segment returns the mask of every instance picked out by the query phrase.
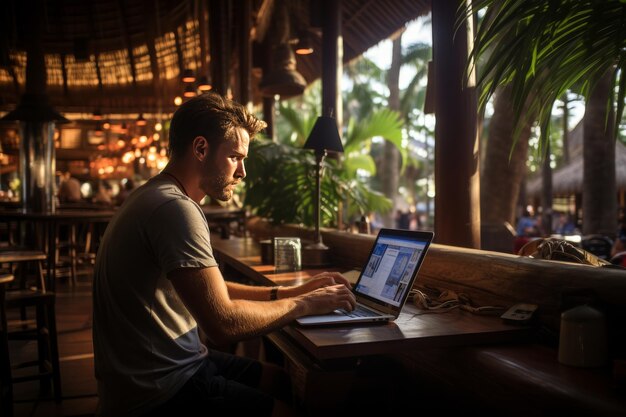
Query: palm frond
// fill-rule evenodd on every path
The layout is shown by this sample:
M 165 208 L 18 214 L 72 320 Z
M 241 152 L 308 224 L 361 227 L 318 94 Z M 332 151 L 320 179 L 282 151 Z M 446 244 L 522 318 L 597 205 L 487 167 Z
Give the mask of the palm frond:
M 543 131 L 542 140 L 549 138 L 549 123 L 552 106 L 558 97 L 569 89 L 578 86 L 585 95 L 594 87 L 596 81 L 608 70 L 614 70 L 613 85 L 616 91 L 612 98 L 617 107 L 616 125 L 614 131 L 616 136 L 624 110 L 626 57 L 626 2 L 619 0 L 587 1 L 571 0 L 476 0 L 462 12 L 460 21 L 471 18 L 479 10 L 486 10 L 485 14 L 477 27 L 472 52 L 473 62 L 478 63 L 479 110 L 483 113 L 487 103 L 500 85 L 511 83 L 514 112 L 517 116 L 516 134 L 527 121 L 523 117 L 536 117 Z

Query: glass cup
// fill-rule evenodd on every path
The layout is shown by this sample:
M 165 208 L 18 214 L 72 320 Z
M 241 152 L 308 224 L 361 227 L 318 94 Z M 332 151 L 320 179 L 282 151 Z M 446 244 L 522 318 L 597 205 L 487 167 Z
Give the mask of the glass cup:
M 292 272 L 301 270 L 301 243 L 300 238 L 294 237 L 274 237 L 274 263 L 276 272 Z

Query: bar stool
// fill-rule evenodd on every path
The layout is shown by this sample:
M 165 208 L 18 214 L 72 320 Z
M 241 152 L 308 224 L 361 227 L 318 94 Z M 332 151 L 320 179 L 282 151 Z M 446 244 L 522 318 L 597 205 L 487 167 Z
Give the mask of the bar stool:
M 47 255 L 43 252 L 38 250 L 31 250 L 11 248 L 10 250 L 0 250 L 0 265 L 8 264 L 8 270 L 4 271 L 17 277 L 17 283 L 20 289 L 26 289 L 30 284 L 28 266 L 34 266 L 34 276 L 36 281 L 32 286 L 45 292 L 48 288 L 43 272 L 43 262 L 47 259 Z M 27 318 L 26 307 L 21 307 L 21 319 L 26 322 Z
M 7 250 L 0 250 L 0 264 L 9 264 L 9 272 L 17 276 L 20 288 L 25 289 L 28 285 L 28 264 L 34 264 L 35 268 L 36 287 L 44 291 L 47 289 L 46 281 L 43 273 L 43 262 L 47 260 L 47 255 L 42 251 L 37 250 L 19 249 L 12 248 Z
M 8 352 L 8 340 L 33 340 L 37 342 L 37 359 L 17 363 L 9 363 L 8 371 L 4 370 L 6 364 L 2 364 L 3 374 L 12 374 L 12 370 L 31 368 L 37 367 L 36 371 L 19 373 L 2 379 L 8 381 L 9 388 L 3 391 L 3 398 L 6 390 L 8 396 L 12 391 L 12 384 L 16 383 L 36 380 L 40 380 L 40 392 L 48 393 L 52 385 L 55 401 L 60 402 L 62 398 L 61 380 L 55 310 L 56 297 L 54 292 L 47 291 L 41 266 L 41 259 L 37 257 L 39 275 L 36 286 L 28 286 L 21 283 L 17 289 L 9 288 L 9 284 L 15 277 L 11 274 L 4 275 L 14 277 L 0 281 L 0 317 L 3 336 L 0 341 L 2 345 L 0 350 Z M 34 324 L 23 320 L 23 312 L 20 320 L 16 320 L 16 325 L 8 322 L 8 312 L 12 309 L 18 309 L 22 312 L 29 307 L 34 307 L 35 311 Z M 0 258 L 4 262 L 17 262 L 18 256 L 12 257 L 6 252 L 0 252 Z M 9 355 L 1 355 L 8 359 Z M 28 258 L 30 262 L 34 258 Z
M 0 310 L 0 414 L 8 416 L 13 416 L 13 398 L 12 375 L 8 344 L 8 332 L 6 326 L 7 320 L 4 305 L 6 287 L 14 280 L 13 274 L 2 274 L 0 277 L 0 300 L 2 300 L 2 307 Z

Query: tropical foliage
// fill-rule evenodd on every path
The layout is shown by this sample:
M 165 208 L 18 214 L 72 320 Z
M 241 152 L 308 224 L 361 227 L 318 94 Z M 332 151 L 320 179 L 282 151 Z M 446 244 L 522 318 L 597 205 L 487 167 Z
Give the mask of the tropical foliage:
M 259 138 L 251 143 L 247 167 L 248 171 L 255 174 L 246 179 L 244 188 L 245 204 L 253 209 L 254 213 L 276 223 L 299 223 L 309 226 L 314 226 L 315 160 L 314 153 L 301 148 L 312 128 L 317 117 L 313 112 L 300 112 L 294 103 L 284 102 L 278 108 L 284 124 L 279 130 L 284 133 L 274 142 L 266 138 Z M 373 137 L 384 136 L 401 148 L 402 124 L 397 113 L 383 109 L 372 114 L 370 118 L 358 121 L 350 118 L 344 136 L 344 155 L 331 155 L 324 159 L 321 193 L 321 225 L 326 226 L 336 225 L 338 211 L 343 204 L 348 216 L 365 214 L 371 211 L 385 212 L 391 209 L 391 202 L 381 194 L 371 189 L 366 178 L 356 175 L 359 170 L 374 175 L 377 167 L 367 151 Z
M 498 86 L 511 83 L 517 130 L 527 121 L 523 120 L 526 114 L 538 117 L 542 131 L 542 141 L 546 141 L 549 135 L 550 120 L 554 102 L 568 90 L 574 87 L 583 95 L 587 97 L 597 81 L 605 72 L 612 71 L 612 84 L 615 88 L 615 94 L 610 98 L 617 107 L 617 124 L 623 115 L 626 86 L 626 36 L 624 36 L 626 24 L 626 2 L 622 0 L 583 1 L 575 0 L 545 1 L 541 0 L 475 0 L 465 12 L 465 18 L 470 18 L 475 13 L 484 13 L 477 28 L 473 53 L 474 61 L 479 63 L 480 107 L 482 111 Z M 528 104 L 528 112 L 521 111 Z

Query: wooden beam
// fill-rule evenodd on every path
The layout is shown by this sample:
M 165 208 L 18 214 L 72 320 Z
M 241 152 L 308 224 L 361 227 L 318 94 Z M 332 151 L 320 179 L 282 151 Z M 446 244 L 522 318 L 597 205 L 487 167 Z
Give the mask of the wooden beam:
M 201 66 L 201 75 L 207 75 L 208 77 L 209 64 L 213 57 L 210 54 L 210 42 L 209 44 L 210 31 L 208 13 L 206 2 L 209 0 L 199 0 L 198 20 L 200 44 Z
M 160 20 L 158 2 L 157 0 L 153 9 L 154 13 L 153 14 L 154 24 L 147 24 L 144 32 L 150 60 L 151 71 L 153 76 L 153 84 L 156 92 L 160 81 L 160 76 L 158 64 L 158 60 L 156 54 L 155 42 L 157 37 L 161 35 L 160 30 Z
M 95 42 L 98 38 L 95 32 L 95 22 L 93 17 L 94 13 L 93 11 L 95 2 L 89 2 L 88 17 L 91 35 L 92 42 Z M 94 48 L 94 55 L 95 59 L 96 73 L 98 81 L 98 88 L 101 93 L 103 88 L 101 72 L 99 64 L 98 48 Z
M 179 74 L 181 78 L 183 74 L 185 69 L 184 59 L 181 44 L 180 37 L 178 33 L 178 28 L 174 28 L 175 43 L 175 47 L 179 65 Z
M 62 52 L 61 57 L 61 64 L 63 83 L 63 91 L 64 95 L 68 96 L 68 83 L 67 77 L 68 79 L 67 71 L 66 62 L 65 64 L 66 58 L 66 54 Z
M 209 18 L 211 34 L 210 38 L 211 50 L 211 56 L 214 57 L 211 64 L 213 86 L 216 91 L 221 94 L 229 95 L 230 79 L 230 73 L 231 35 L 231 3 L 226 0 L 214 0 L 209 3 Z
M 341 79 L 343 71 L 343 46 L 341 22 L 341 18 L 342 0 L 324 1 L 322 5 L 322 103 L 321 115 L 331 116 L 336 119 L 340 134 L 341 136 L 343 120 L 342 109 L 343 109 L 341 93 Z
M 61 66 L 63 82 L 63 92 L 66 97 L 68 94 L 68 79 L 66 62 L 66 58 L 67 54 L 63 52 L 60 54 L 61 60 Z M 66 15 L 65 4 L 64 0 L 57 0 L 57 8 L 61 13 L 61 15 Z M 62 38 L 66 38 L 65 37 L 64 25 L 59 25 L 59 31 Z
M 239 102 L 247 107 L 251 107 L 251 88 L 250 84 L 251 70 L 251 42 L 250 37 L 252 5 L 250 0 L 240 0 L 240 30 L 237 31 L 239 38 L 239 98 Z
M 266 35 L 272 19 L 274 12 L 275 0 L 263 0 L 256 18 L 256 22 L 255 26 L 253 30 L 253 40 L 259 43 L 263 42 Z
M 123 36 L 124 45 L 127 51 L 128 55 L 131 73 L 133 86 L 136 86 L 136 72 L 135 63 L 130 36 L 128 32 L 127 24 L 127 20 L 124 12 L 125 8 L 124 1 L 126 0 L 119 0 L 116 4 L 118 8 L 118 12 L 120 28 Z

